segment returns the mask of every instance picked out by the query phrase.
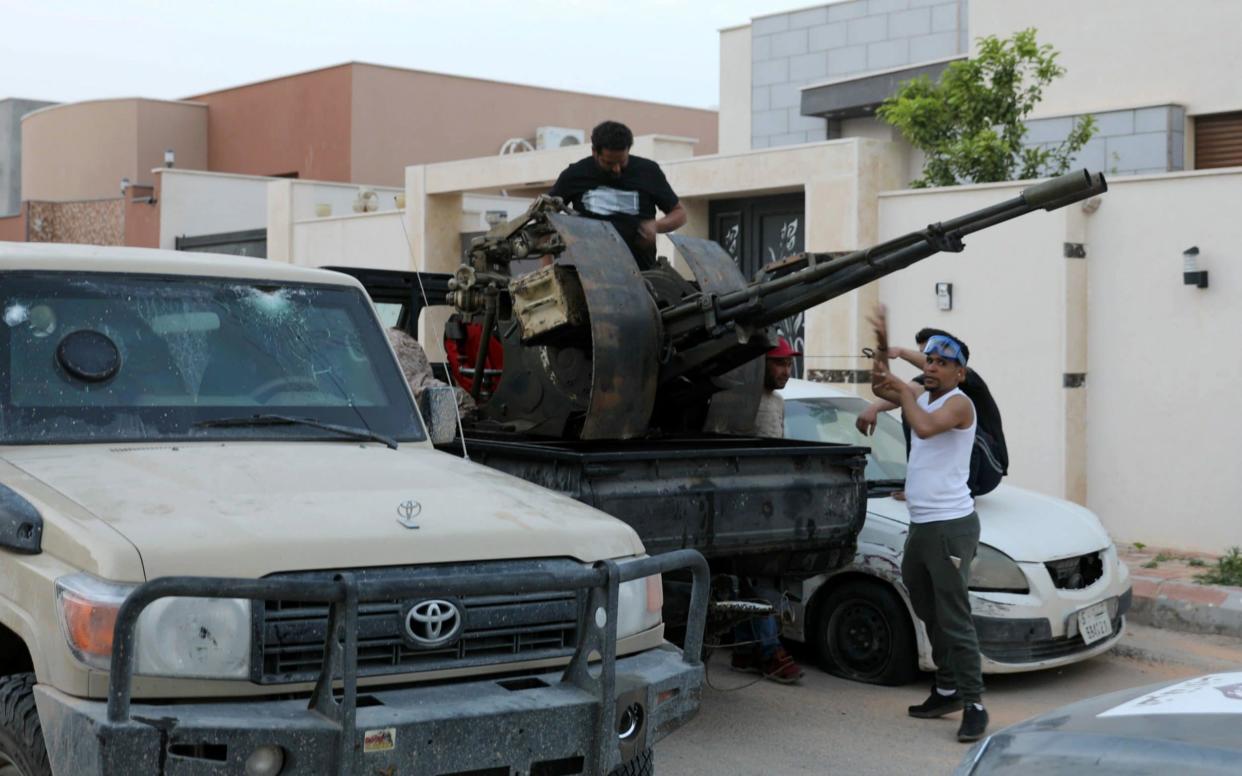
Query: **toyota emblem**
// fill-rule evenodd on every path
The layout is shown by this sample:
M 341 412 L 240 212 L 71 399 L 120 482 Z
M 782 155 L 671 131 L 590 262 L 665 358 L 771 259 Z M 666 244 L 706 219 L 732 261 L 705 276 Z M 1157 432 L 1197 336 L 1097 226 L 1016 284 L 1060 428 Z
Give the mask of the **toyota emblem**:
M 421 514 L 422 507 L 419 502 L 412 500 L 407 500 L 398 505 L 398 522 L 403 526 L 410 529 L 416 529 L 419 527 L 414 520 Z
M 405 633 L 416 647 L 426 649 L 444 646 L 456 640 L 462 628 L 462 615 L 457 605 L 447 600 L 435 599 L 421 601 L 410 607 L 405 616 Z

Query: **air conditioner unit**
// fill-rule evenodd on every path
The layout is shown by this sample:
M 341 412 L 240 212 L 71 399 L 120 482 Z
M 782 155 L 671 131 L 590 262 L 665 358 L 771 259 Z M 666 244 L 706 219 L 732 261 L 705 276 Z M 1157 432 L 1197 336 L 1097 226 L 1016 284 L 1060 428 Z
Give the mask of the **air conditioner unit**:
M 535 144 L 537 150 L 546 150 L 569 146 L 585 144 L 586 134 L 585 130 L 551 126 L 537 127 Z

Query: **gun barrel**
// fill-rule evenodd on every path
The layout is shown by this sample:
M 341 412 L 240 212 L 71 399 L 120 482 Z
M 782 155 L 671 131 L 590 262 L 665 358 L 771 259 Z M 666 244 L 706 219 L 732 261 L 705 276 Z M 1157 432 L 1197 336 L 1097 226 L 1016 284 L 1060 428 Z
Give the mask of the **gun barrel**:
M 926 228 L 841 257 L 830 258 L 820 254 L 804 254 L 805 267 L 781 268 L 784 273 L 772 278 L 756 280 L 743 289 L 713 297 L 699 296 L 662 310 L 666 333 L 673 341 L 700 331 L 700 316 L 709 310 L 715 325 L 741 320 L 751 327 L 765 326 L 855 289 L 939 252 L 960 252 L 963 248 L 962 237 L 1040 209 L 1051 211 L 1107 191 L 1107 184 L 1102 174 L 1093 174 L 1084 169 L 1057 177 L 1025 188 L 1018 196 L 968 214 L 931 225 Z

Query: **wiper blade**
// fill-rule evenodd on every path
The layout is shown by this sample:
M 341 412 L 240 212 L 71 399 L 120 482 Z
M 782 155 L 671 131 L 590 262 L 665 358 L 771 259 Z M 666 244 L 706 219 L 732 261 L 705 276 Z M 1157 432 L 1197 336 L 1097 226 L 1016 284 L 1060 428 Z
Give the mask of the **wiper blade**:
M 284 425 L 301 425 L 329 431 L 357 439 L 381 442 L 391 449 L 398 449 L 398 443 L 390 437 L 365 429 L 326 423 L 309 418 L 272 414 L 256 414 L 254 415 L 209 419 L 196 422 L 192 426 L 212 428 L 249 427 Z

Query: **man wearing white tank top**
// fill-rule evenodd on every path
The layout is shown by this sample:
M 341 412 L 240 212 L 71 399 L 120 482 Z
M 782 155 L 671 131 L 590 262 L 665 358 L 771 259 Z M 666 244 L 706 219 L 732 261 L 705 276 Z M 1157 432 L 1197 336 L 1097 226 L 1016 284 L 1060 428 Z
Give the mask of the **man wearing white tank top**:
M 973 404 L 957 387 L 963 381 L 969 352 L 964 343 L 950 335 L 934 335 L 925 346 L 924 384 L 906 383 L 889 373 L 883 353 L 886 343 L 886 325 L 882 308 L 874 320 L 880 353 L 873 367 L 872 388 L 877 396 L 900 406 L 912 432 L 905 491 L 911 521 L 903 555 L 902 576 L 916 614 L 925 622 L 937 669 L 935 683 L 926 701 L 907 710 L 912 717 L 935 718 L 963 709 L 963 718 L 956 737 L 964 743 L 981 739 L 989 720 L 981 701 L 983 686 L 979 651 L 968 595 L 969 571 L 979 540 L 979 522 L 967 482 L 976 428 L 976 413 Z

